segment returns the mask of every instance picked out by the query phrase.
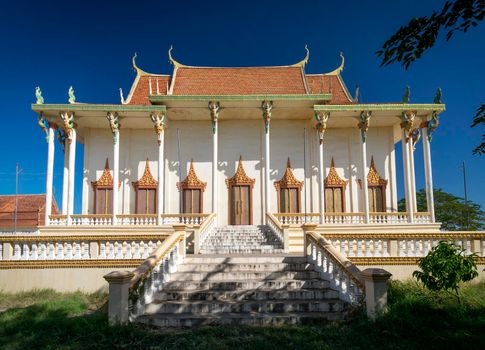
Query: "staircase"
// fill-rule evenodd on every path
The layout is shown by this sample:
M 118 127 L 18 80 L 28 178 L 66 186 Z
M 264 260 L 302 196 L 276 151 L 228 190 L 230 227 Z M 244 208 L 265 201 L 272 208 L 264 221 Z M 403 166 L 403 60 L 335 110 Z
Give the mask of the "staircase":
M 269 226 L 263 225 L 257 226 L 219 226 L 214 229 L 203 243 L 200 250 L 200 254 L 263 254 L 284 253 L 283 243 L 271 229 Z
M 323 280 L 320 274 L 314 270 L 313 265 L 306 262 L 306 258 L 281 254 L 263 255 L 199 255 L 187 256 L 183 264 L 179 265 L 176 272 L 171 274 L 168 282 L 163 283 L 163 287 L 153 295 L 152 302 L 145 307 L 145 312 L 137 318 L 137 322 L 162 327 L 191 327 L 203 325 L 240 324 L 247 325 L 259 325 L 293 323 L 316 319 L 335 320 L 341 319 L 349 309 L 349 304 L 339 299 L 339 293 L 329 287 L 329 281 Z M 254 250 L 254 246 L 245 241 L 239 251 Z M 226 232 L 226 228 L 216 232 Z M 228 244 L 231 240 L 223 241 Z

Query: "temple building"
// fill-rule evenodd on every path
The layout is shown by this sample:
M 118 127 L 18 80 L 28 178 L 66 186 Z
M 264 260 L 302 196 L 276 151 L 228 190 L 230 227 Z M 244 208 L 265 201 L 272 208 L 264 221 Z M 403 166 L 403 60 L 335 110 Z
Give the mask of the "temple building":
M 121 104 L 93 104 L 77 102 L 71 87 L 67 104 L 45 104 L 38 88 L 38 103 L 31 105 L 48 140 L 47 201 L 52 199 L 52 177 L 56 133 L 64 154 L 64 172 L 62 195 L 62 215 L 53 215 L 46 209 L 46 225 L 80 225 L 85 223 L 119 225 L 143 219 L 146 224 L 162 224 L 170 214 L 217 214 L 216 225 L 266 225 L 269 214 L 278 216 L 283 223 L 314 222 L 324 226 L 408 225 L 439 229 L 434 217 L 430 144 L 431 137 L 438 124 L 438 114 L 445 110 L 438 91 L 432 104 L 410 104 L 408 89 L 400 103 L 360 103 L 348 90 L 342 77 L 344 58 L 336 69 L 324 73 L 312 74 L 306 72 L 309 55 L 299 62 L 287 66 L 245 67 L 232 68 L 188 66 L 175 60 L 169 50 L 169 57 L 174 71 L 169 75 L 149 73 L 136 66 L 136 54 L 132 59 L 136 76 L 127 97 L 120 89 Z M 422 133 L 428 212 L 417 212 L 414 154 Z M 398 199 L 395 145 L 402 143 L 404 190 L 407 205 L 405 214 L 396 212 Z M 84 144 L 83 192 L 74 193 L 76 143 Z M 82 196 L 82 213 L 74 213 L 74 199 Z

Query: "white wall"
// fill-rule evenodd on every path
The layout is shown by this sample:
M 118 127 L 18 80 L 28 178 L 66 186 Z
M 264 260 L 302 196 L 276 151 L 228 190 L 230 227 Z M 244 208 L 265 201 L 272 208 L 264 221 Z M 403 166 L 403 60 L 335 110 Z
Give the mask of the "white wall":
M 219 123 L 218 182 L 218 192 L 219 224 L 228 223 L 228 192 L 225 180 L 234 175 L 239 157 L 241 154 L 247 175 L 256 180 L 253 190 L 253 222 L 258 225 L 264 221 L 264 128 L 262 120 L 228 120 L 221 119 Z M 318 212 L 318 138 L 311 121 L 293 120 L 272 120 L 270 131 L 270 208 L 272 212 L 278 212 L 277 195 L 274 182 L 280 180 L 286 168 L 287 157 L 290 157 L 295 176 L 299 180 L 305 180 L 301 199 L 303 205 L 305 189 L 307 193 L 307 212 Z M 177 182 L 185 179 L 191 159 L 193 159 L 196 173 L 201 180 L 207 183 L 203 204 L 204 212 L 210 212 L 212 206 L 211 199 L 212 130 L 210 121 L 169 121 L 165 136 L 165 190 L 164 213 L 179 213 L 179 192 L 176 186 Z M 339 176 L 343 179 L 349 181 L 346 192 L 346 211 L 351 212 L 363 211 L 363 193 L 357 182 L 362 176 L 360 132 L 357 128 L 329 128 L 325 133 L 324 154 L 325 178 L 328 174 L 332 156 Z M 146 159 L 149 158 L 152 175 L 157 179 L 158 155 L 157 139 L 154 129 L 120 129 L 120 155 L 121 207 L 123 213 L 134 213 L 135 199 L 132 183 L 140 178 L 144 172 Z M 113 165 L 113 154 L 112 133 L 107 129 L 91 129 L 85 132 L 85 154 L 83 188 L 83 213 L 92 213 L 93 204 L 91 182 L 100 178 L 107 156 L 111 169 Z M 395 181 L 394 149 L 392 128 L 376 128 L 369 128 L 367 140 L 367 153 L 368 167 L 373 155 L 377 170 L 381 176 L 388 180 L 386 192 L 386 203 L 388 210 L 395 208 L 397 200 Z M 307 129 L 307 179 L 304 179 L 303 160 L 304 127 Z M 179 173 L 177 128 L 180 136 L 181 177 Z

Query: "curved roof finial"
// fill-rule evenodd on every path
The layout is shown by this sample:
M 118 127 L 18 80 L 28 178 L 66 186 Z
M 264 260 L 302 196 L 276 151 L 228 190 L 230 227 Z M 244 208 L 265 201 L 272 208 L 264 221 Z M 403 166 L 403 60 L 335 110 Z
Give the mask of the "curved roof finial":
M 168 49 L 169 63 L 172 64 L 175 68 L 184 67 L 189 67 L 180 63 L 174 59 L 171 53 L 173 49 L 173 45 L 171 45 L 169 51 Z
M 345 58 L 344 57 L 343 52 L 340 52 L 341 62 L 340 66 L 336 69 L 330 72 L 324 74 L 328 75 L 339 75 L 344 69 Z
M 305 44 L 306 55 L 305 55 L 304 59 L 295 64 L 291 65 L 291 67 L 304 67 L 307 63 L 308 65 L 309 59 L 309 52 L 308 45 Z
M 147 73 L 138 67 L 136 63 L 137 53 L 135 52 L 133 56 L 132 61 L 133 68 L 136 73 L 141 75 L 145 74 L 149 74 Z

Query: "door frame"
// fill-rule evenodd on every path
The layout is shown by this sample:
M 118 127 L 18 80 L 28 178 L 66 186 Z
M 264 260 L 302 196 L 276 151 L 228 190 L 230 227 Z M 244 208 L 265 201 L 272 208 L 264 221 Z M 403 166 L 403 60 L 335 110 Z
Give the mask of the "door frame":
M 228 213 L 228 221 L 232 226 L 231 221 L 232 187 L 239 186 L 248 186 L 249 192 L 248 194 L 249 198 L 249 225 L 252 225 L 253 221 L 253 195 L 252 195 L 255 179 L 250 178 L 246 173 L 243 165 L 242 156 L 240 156 L 237 168 L 235 173 L 233 177 L 226 179 L 226 185 L 229 191 L 228 200 L 228 204 L 229 208 Z

